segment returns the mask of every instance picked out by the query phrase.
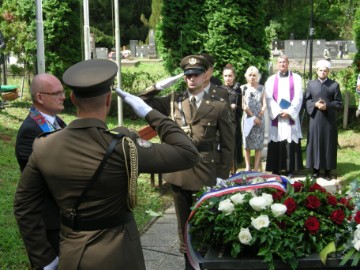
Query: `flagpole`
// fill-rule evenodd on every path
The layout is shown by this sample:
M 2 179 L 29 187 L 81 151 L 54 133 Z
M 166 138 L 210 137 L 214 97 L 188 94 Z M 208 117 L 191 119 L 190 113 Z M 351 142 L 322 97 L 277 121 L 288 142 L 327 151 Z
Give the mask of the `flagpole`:
M 36 32 L 37 52 L 37 74 L 40 74 L 45 73 L 45 62 L 44 43 L 44 38 L 43 21 L 42 4 L 42 0 L 36 0 Z
M 116 60 L 118 65 L 117 82 L 117 87 L 121 89 L 121 60 L 122 56 L 121 52 L 120 29 L 119 7 L 119 0 L 114 0 L 115 18 L 115 42 L 116 56 Z M 122 100 L 119 96 L 117 99 L 118 103 L 118 125 L 121 126 L 123 125 L 123 105 Z

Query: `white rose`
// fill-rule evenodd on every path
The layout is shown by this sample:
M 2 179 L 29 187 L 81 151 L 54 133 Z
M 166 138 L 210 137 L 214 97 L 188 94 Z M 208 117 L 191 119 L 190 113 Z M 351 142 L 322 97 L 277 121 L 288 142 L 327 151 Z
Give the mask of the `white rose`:
M 245 196 L 245 194 L 237 193 L 233 195 L 230 198 L 230 199 L 235 205 L 239 204 L 243 204 Z
M 231 203 L 230 199 L 226 199 L 222 201 L 219 204 L 218 210 L 223 212 L 227 215 L 229 215 L 234 211 L 234 207 L 235 208 L 233 203 Z
M 270 222 L 269 221 L 269 217 L 266 215 L 260 215 L 260 216 L 256 218 L 252 218 L 252 222 L 251 223 L 254 228 L 258 230 L 262 229 L 260 228 L 264 228 L 268 227 Z
M 269 206 L 273 203 L 273 199 L 272 195 L 267 193 L 263 193 L 262 196 L 263 197 L 266 199 L 267 206 Z
M 254 210 L 256 211 L 260 211 L 266 208 L 267 204 L 267 201 L 265 197 L 252 197 L 254 198 L 250 199 L 249 203 Z
M 354 233 L 354 238 L 360 239 L 360 228 L 359 228 L 355 230 Z
M 360 251 L 360 241 L 359 239 L 356 243 L 355 241 L 354 248 L 358 251 Z
M 238 237 L 241 243 L 245 245 L 249 245 L 252 239 L 252 236 L 248 228 L 241 228 L 240 232 L 239 233 Z
M 284 215 L 287 210 L 287 209 L 286 205 L 277 203 L 271 205 L 271 210 L 275 217 L 278 217 Z

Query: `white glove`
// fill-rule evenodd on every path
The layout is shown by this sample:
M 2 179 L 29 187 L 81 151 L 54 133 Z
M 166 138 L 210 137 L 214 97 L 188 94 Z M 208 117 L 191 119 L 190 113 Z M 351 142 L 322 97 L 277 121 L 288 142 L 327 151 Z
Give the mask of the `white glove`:
M 171 86 L 180 78 L 184 76 L 184 74 L 182 73 L 175 76 L 168 78 L 167 78 L 156 83 L 155 84 L 155 88 L 158 90 L 163 90 Z
M 51 263 L 43 268 L 43 270 L 57 270 L 59 262 L 59 260 L 58 255 Z
M 143 118 L 153 109 L 148 105 L 139 97 L 133 95 L 122 90 L 118 88 L 116 90 L 117 95 L 121 97 L 123 101 L 129 104 L 132 108 L 136 114 L 138 116 L 142 118 Z
M 227 187 L 227 185 L 226 181 L 221 178 L 217 177 L 216 180 L 216 185 L 220 186 L 221 187 Z

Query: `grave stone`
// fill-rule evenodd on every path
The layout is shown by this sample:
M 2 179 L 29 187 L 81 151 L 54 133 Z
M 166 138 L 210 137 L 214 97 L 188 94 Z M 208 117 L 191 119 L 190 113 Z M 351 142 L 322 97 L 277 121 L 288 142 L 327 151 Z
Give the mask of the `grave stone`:
M 285 49 L 284 52 L 289 58 L 293 58 L 304 59 L 309 53 L 310 48 L 309 47 L 309 43 L 307 46 L 307 41 L 305 40 L 286 40 L 284 41 L 284 45 Z M 322 58 L 325 47 L 325 43 L 326 41 L 322 39 L 317 39 L 319 40 L 313 40 L 313 58 Z
M 148 53 L 148 57 L 152 59 L 157 58 L 156 51 L 156 47 L 155 40 L 154 31 L 152 28 L 149 33 L 149 44 L 148 49 L 149 49 Z
M 132 57 L 137 57 L 137 50 L 138 40 L 130 40 L 130 49 Z

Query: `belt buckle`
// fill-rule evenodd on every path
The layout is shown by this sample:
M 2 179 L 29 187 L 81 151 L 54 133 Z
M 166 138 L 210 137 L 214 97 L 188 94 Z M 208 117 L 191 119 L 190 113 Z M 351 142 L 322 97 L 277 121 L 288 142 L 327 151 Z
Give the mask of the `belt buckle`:
M 77 214 L 76 209 L 72 209 L 70 213 L 69 213 L 71 221 L 73 231 L 74 230 L 76 230 L 77 226 Z

